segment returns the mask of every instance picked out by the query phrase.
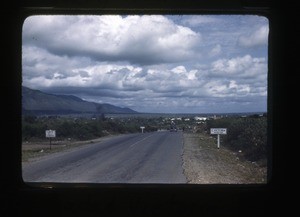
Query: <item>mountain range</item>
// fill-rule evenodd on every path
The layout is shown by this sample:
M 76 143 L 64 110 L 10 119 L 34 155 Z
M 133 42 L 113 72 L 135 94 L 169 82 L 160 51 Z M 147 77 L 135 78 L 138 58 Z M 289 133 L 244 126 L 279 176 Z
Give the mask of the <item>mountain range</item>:
M 105 103 L 103 104 L 92 102 L 86 101 L 78 97 L 71 95 L 63 95 L 46 93 L 39 90 L 34 90 L 24 86 L 22 86 L 22 114 L 39 115 L 58 115 L 81 114 L 132 114 L 137 112 L 129 108 L 124 108 Z

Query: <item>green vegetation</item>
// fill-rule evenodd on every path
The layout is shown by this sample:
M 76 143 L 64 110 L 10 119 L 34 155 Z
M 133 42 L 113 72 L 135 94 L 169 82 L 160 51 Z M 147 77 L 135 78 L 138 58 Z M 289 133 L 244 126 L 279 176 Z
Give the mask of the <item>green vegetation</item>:
M 217 117 L 208 117 L 204 120 L 197 120 L 193 116 L 185 117 L 174 117 L 168 116 L 162 117 L 156 116 L 125 116 L 105 117 L 103 114 L 98 116 L 92 117 L 38 116 L 24 116 L 22 120 L 22 136 L 23 142 L 46 141 L 45 136 L 45 130 L 56 130 L 56 141 L 62 140 L 83 141 L 91 140 L 109 135 L 141 132 L 140 126 L 145 126 L 144 132 L 149 132 L 156 131 L 161 129 L 165 130 L 169 130 L 172 123 L 176 125 L 177 129 L 186 132 L 204 134 L 210 135 L 210 128 L 227 128 L 227 135 L 221 135 L 221 146 L 224 146 L 231 150 L 241 153 L 248 161 L 256 161 L 265 164 L 267 157 L 267 116 L 251 115 L 243 117 L 239 116 Z
M 221 135 L 222 145 L 223 145 L 235 151 L 239 151 L 243 152 L 244 156 L 247 160 L 254 161 L 261 161 L 265 162 L 267 157 L 267 116 L 258 116 L 254 116 L 242 117 L 231 117 L 213 120 L 208 120 L 206 126 L 209 134 L 209 128 L 227 128 L 227 135 Z
M 76 140 L 88 140 L 97 138 L 112 134 L 135 133 L 141 131 L 140 127 L 145 125 L 145 132 L 156 131 L 158 130 L 157 124 L 154 119 L 134 118 L 118 118 L 114 119 L 110 118 L 106 118 L 102 114 L 101 116 L 92 118 L 83 117 L 79 118 L 70 117 L 48 116 L 49 117 L 24 116 L 22 120 L 22 140 L 25 141 L 38 140 L 45 139 L 45 131 L 51 129 L 56 130 L 56 134 L 57 140 L 69 139 Z

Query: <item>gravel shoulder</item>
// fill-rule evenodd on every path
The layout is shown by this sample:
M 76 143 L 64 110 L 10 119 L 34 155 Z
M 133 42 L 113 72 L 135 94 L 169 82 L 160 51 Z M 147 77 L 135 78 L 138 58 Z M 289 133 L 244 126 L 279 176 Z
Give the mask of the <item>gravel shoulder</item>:
M 256 162 L 251 162 L 243 160 L 241 156 L 242 154 L 237 152 L 233 152 L 221 146 L 218 150 L 215 139 L 207 135 L 195 133 L 184 133 L 183 136 L 184 147 L 183 152 L 183 165 L 184 173 L 187 179 L 187 182 L 191 184 L 260 184 L 267 183 L 267 168 L 259 166 Z

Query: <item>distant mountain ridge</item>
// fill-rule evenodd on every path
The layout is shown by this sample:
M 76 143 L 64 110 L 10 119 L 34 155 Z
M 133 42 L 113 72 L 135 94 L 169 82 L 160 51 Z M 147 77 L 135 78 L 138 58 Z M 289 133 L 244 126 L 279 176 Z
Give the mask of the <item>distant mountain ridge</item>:
M 74 114 L 105 114 L 109 113 L 114 114 L 132 114 L 137 112 L 129 108 L 124 108 L 115 106 L 107 103 L 103 104 L 92 102 L 86 101 L 78 97 L 71 95 L 65 95 L 51 94 L 43 92 L 39 90 L 34 90 L 24 86 L 22 86 L 22 110 L 23 114 L 42 115 L 51 115 Z

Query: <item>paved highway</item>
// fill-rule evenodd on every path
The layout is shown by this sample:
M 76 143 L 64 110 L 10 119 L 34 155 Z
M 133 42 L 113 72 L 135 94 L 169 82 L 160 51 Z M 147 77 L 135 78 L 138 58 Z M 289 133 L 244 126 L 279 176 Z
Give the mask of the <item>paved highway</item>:
M 183 141 L 181 132 L 177 132 L 161 131 L 162 132 L 144 133 L 123 135 L 111 138 L 101 142 L 88 145 L 62 152 L 53 154 L 28 163 L 24 163 L 22 168 L 23 174 L 23 178 L 25 182 L 37 182 L 98 183 L 186 183 L 186 179 L 183 173 L 182 164 L 182 151 Z

